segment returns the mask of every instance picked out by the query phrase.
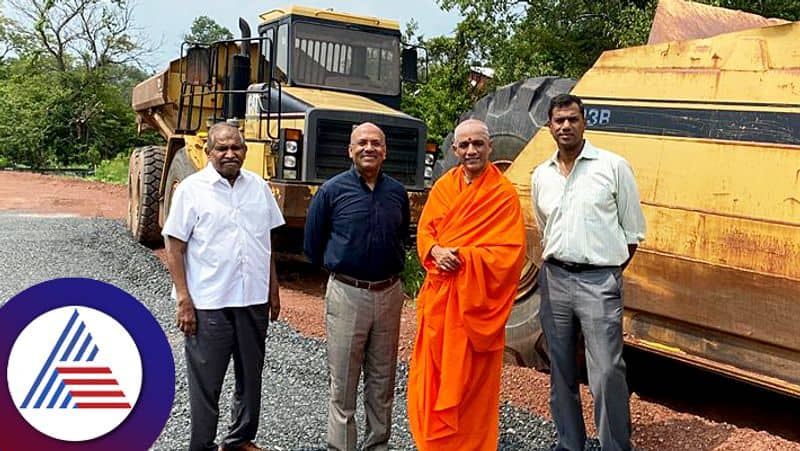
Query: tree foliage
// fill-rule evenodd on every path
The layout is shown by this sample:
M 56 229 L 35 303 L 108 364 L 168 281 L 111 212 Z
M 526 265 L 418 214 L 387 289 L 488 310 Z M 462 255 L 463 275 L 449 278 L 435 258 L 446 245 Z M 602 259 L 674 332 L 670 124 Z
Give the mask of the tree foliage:
M 453 129 L 460 114 L 469 109 L 472 103 L 471 96 L 475 96 L 467 82 L 470 66 L 489 66 L 496 72 L 488 89 L 529 77 L 549 75 L 578 78 L 591 67 L 603 51 L 646 44 L 658 0 L 610 0 L 601 2 L 593 0 L 437 0 L 442 10 L 459 10 L 463 18 L 456 28 L 454 36 L 418 40 L 430 50 L 430 83 L 405 89 L 404 107 L 406 111 L 424 119 L 429 124 L 429 134 L 438 139 Z M 796 0 L 703 0 L 703 3 L 794 21 L 800 19 L 800 3 Z M 416 31 L 413 23 L 407 32 L 407 41 Z
M 136 29 L 133 22 L 133 7 L 127 0 L 7 0 L 8 4 L 18 13 L 17 32 L 24 40 L 27 53 L 47 55 L 54 62 L 57 69 L 64 72 L 79 64 L 89 71 L 112 65 L 135 64 L 152 51 L 149 42 Z
M 603 2 L 588 0 L 532 0 L 524 1 L 502 0 L 497 1 L 481 0 L 440 0 L 440 5 L 446 9 L 458 8 L 464 17 L 457 30 L 466 37 L 476 57 L 496 70 L 495 82 L 500 85 L 528 77 L 546 75 L 556 75 L 568 77 L 578 77 L 589 68 L 601 53 L 606 50 L 640 44 L 646 41 L 655 8 L 655 0 L 614 0 Z
M 209 44 L 217 41 L 232 40 L 234 37 L 231 31 L 227 28 L 219 24 L 210 17 L 203 15 L 194 19 L 189 32 L 184 37 L 185 41 L 205 44 Z
M 138 137 L 133 113 L 130 106 L 130 94 L 132 87 L 147 75 L 134 64 L 149 51 L 144 42 L 135 37 L 130 6 L 125 0 L 7 0 L 19 15 L 18 20 L 0 18 L 0 44 L 9 49 L 4 60 L 0 60 L 0 157 L 9 163 L 38 167 L 56 165 L 93 164 L 128 150 L 136 144 L 157 140 L 152 136 Z
M 421 60 L 421 65 L 427 68 L 427 82 L 420 84 L 404 84 L 403 89 L 402 109 L 407 113 L 423 120 L 428 126 L 428 137 L 438 143 L 442 142 L 444 138 L 452 129 L 455 119 L 472 104 L 478 95 L 469 83 L 470 57 L 462 38 L 458 35 L 451 37 L 440 36 L 428 39 L 416 34 L 418 29 L 416 22 L 412 21 L 408 25 L 404 34 L 404 41 L 427 48 L 427 56 Z
M 124 72 L 137 73 L 135 69 L 111 68 L 100 71 L 77 69 L 62 72 L 57 70 L 41 71 L 41 59 L 27 58 L 13 61 L 2 74 L 0 86 L 0 155 L 12 163 L 38 167 L 57 165 L 95 164 L 144 142 L 152 142 L 153 136 L 141 138 L 136 135 L 135 120 L 130 106 L 129 83 L 114 84 L 108 81 Z

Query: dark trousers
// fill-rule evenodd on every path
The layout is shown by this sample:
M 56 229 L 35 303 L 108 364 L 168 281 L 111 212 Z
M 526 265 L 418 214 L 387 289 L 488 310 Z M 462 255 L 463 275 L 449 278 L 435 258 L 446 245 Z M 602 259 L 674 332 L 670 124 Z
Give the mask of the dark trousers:
M 219 397 L 229 362 L 233 358 L 234 365 L 235 387 L 231 408 L 231 420 L 227 434 L 221 444 L 225 448 L 235 448 L 255 438 L 260 415 L 262 370 L 264 365 L 265 343 L 268 321 L 267 303 L 252 306 L 228 308 L 213 310 L 196 310 L 197 320 L 197 332 L 195 336 L 186 337 L 185 341 L 191 421 L 190 451 L 217 451 L 215 440 L 219 415 Z
M 603 451 L 629 450 L 631 431 L 629 404 L 629 393 L 626 381 L 626 368 L 622 356 L 623 345 L 622 330 L 622 277 L 619 268 L 607 268 L 573 273 L 545 261 L 539 275 L 541 298 L 540 314 L 551 361 L 551 409 L 558 436 L 557 450 L 579 451 L 584 449 L 586 438 L 577 378 L 576 355 L 578 328 L 582 330 L 585 339 L 586 359 L 590 387 L 595 403 L 594 419 Z

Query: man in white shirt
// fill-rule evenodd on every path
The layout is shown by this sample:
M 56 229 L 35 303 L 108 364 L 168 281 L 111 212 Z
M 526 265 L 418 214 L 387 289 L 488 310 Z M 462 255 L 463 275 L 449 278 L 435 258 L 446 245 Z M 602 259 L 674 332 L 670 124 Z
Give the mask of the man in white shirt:
M 549 110 L 549 128 L 558 148 L 552 157 L 536 168 L 532 176 L 532 196 L 535 214 L 542 237 L 544 263 L 539 273 L 541 297 L 540 315 L 551 361 L 551 408 L 558 435 L 556 450 L 584 450 L 586 436 L 577 379 L 576 351 L 578 328 L 583 331 L 589 382 L 595 403 L 595 422 L 602 448 L 606 451 L 631 449 L 629 399 L 622 349 L 622 272 L 633 256 L 639 242 L 644 239 L 645 224 L 636 183 L 630 166 L 622 157 L 591 145 L 583 136 L 586 124 L 582 102 L 577 96 L 563 94 L 552 99 Z
M 270 231 L 285 222 L 268 185 L 260 176 L 241 168 L 247 148 L 240 131 L 234 125 L 219 123 L 210 128 L 206 152 L 209 162 L 206 167 L 182 181 L 175 191 L 170 210 L 162 231 L 166 244 L 168 266 L 174 282 L 172 295 L 176 300 L 176 323 L 186 336 L 185 343 L 191 415 L 190 451 L 217 451 L 215 440 L 219 413 L 218 403 L 222 385 L 229 361 L 234 357 L 235 391 L 232 403 L 232 423 L 218 450 L 260 451 L 252 441 L 257 433 L 261 400 L 261 378 L 264 362 L 266 332 L 269 320 L 277 320 L 280 308 L 277 276 L 271 250 Z

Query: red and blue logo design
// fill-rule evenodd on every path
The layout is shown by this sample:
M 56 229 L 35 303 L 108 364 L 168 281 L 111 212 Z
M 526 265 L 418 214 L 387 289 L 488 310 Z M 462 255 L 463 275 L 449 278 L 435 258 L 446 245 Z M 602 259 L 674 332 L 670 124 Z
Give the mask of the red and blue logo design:
M 88 279 L 58 279 L 34 286 L 14 297 L 0 308 L 0 361 L 5 364 L 6 383 L 0 393 L 0 417 L 10 433 L 0 434 L 0 451 L 30 450 L 125 450 L 138 451 L 148 449 L 156 439 L 165 425 L 173 402 L 175 377 L 172 353 L 163 331 L 148 310 L 132 296 L 109 284 Z

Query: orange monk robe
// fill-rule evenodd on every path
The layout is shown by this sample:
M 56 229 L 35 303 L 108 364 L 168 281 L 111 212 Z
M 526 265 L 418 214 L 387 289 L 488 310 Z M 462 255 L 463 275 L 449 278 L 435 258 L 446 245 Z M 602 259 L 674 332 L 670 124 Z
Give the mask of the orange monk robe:
M 498 442 L 500 381 L 504 346 L 504 329 L 516 294 L 525 251 L 525 235 L 519 199 L 512 185 L 493 164 L 489 163 L 480 177 L 467 185 L 459 165 L 440 178 L 432 189 L 418 224 L 417 250 L 428 273 L 417 299 L 417 334 L 409 372 L 408 405 L 410 427 L 419 451 L 444 450 L 451 451 L 496 450 Z M 436 245 L 457 248 L 462 267 L 455 273 L 440 272 L 429 252 Z

